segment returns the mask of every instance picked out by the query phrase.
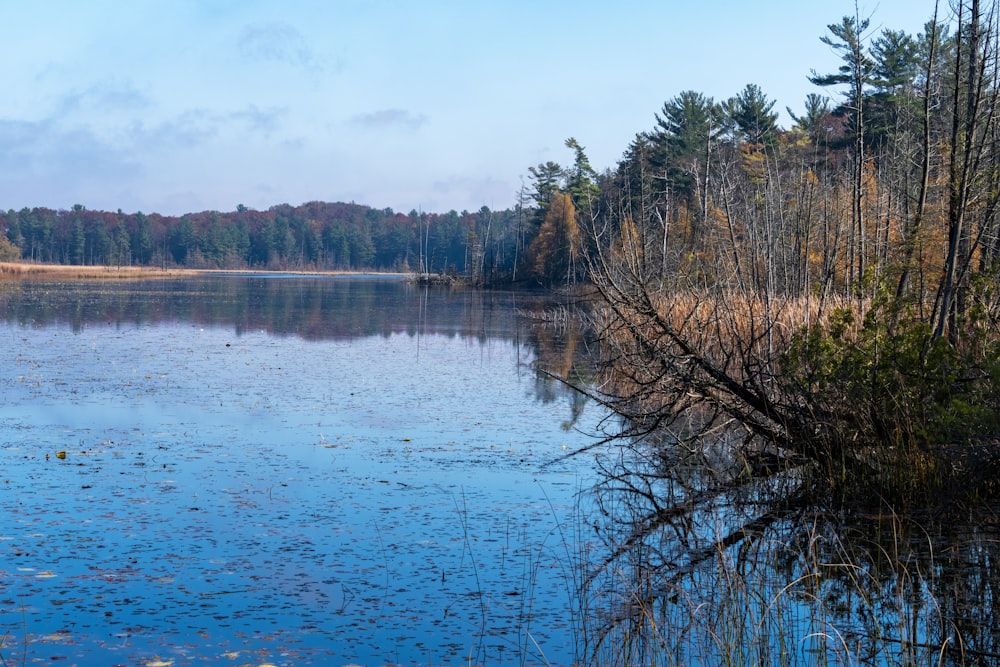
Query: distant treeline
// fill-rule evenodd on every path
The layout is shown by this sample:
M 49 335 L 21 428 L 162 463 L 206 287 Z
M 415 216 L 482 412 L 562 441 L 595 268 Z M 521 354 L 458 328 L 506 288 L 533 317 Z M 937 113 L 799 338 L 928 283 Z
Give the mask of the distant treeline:
M 413 211 L 407 214 L 350 203 L 311 202 L 297 206 L 283 204 L 261 211 L 240 206 L 233 212 L 208 211 L 175 217 L 152 214 L 97 211 L 78 205 L 69 210 L 36 208 L 0 213 L 0 230 L 4 230 L 7 242 L 0 250 L 7 258 L 59 264 L 207 268 L 229 268 L 414 271 L 450 273 L 488 280 L 514 278 L 518 252 L 525 242 L 524 217 L 518 210 L 490 211 L 486 206 L 475 212 L 424 213 Z
M 808 79 L 840 100 L 810 92 L 789 128 L 779 127 L 775 101 L 753 82 L 728 99 L 716 100 L 695 90 L 682 90 L 651 115 L 651 127 L 634 135 L 616 166 L 598 173 L 575 137 L 565 139 L 568 164 L 547 161 L 531 167 L 510 209 L 444 213 L 400 212 L 350 203 L 281 204 L 264 210 L 209 211 L 174 217 L 153 214 L 36 208 L 0 213 L 0 258 L 20 258 L 43 263 L 208 268 L 420 271 L 461 275 L 482 283 L 572 284 L 627 261 L 654 283 L 687 280 L 699 286 L 733 283 L 742 291 L 801 296 L 851 296 L 880 282 L 895 282 L 901 295 L 911 289 L 930 291 L 941 276 L 948 276 L 937 306 L 940 321 L 982 266 L 1000 266 L 1000 87 L 1000 56 L 980 52 L 986 31 L 978 3 L 962 6 L 970 33 L 951 32 L 951 24 L 932 19 L 916 37 L 897 30 L 870 31 L 869 21 L 847 16 L 820 39 L 841 55 L 842 64 L 831 74 L 813 73 Z

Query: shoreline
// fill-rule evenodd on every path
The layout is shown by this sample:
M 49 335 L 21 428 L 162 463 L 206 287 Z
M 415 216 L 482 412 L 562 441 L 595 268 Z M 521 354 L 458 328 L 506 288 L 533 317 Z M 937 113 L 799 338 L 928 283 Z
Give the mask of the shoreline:
M 404 276 L 409 274 L 389 272 L 363 271 L 331 271 L 240 269 L 215 269 L 163 268 L 130 266 L 41 264 L 14 262 L 0 262 L 0 281 L 11 281 L 41 279 L 88 280 L 121 280 L 159 278 L 174 278 L 189 277 L 208 274 L 242 274 L 251 273 L 314 276 L 355 275 L 369 275 Z

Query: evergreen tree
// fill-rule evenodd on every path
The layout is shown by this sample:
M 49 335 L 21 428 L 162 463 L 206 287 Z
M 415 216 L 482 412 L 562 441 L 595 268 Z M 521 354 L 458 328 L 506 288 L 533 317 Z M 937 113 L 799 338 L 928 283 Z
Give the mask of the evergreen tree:
M 874 63 L 866 52 L 865 41 L 869 20 L 845 16 L 840 24 L 830 24 L 828 28 L 832 36 L 821 36 L 821 41 L 840 53 L 843 62 L 836 73 L 821 75 L 813 70 L 809 80 L 816 85 L 825 87 L 843 85 L 848 86 L 845 100 L 837 111 L 851 119 L 850 143 L 853 150 L 853 180 L 851 242 L 848 248 L 851 257 L 848 284 L 857 284 L 865 276 L 867 247 L 868 243 L 865 216 L 864 194 L 865 146 L 865 99 L 866 89 L 873 81 Z
M 830 128 L 824 127 L 824 121 L 830 113 L 829 98 L 816 93 L 810 93 L 806 96 L 803 116 L 798 116 L 787 106 L 786 110 L 795 124 L 795 129 L 805 133 L 814 144 L 826 143 Z
M 693 200 L 701 193 L 703 214 L 707 206 L 707 192 L 708 170 L 716 140 L 723 128 L 723 110 L 713 99 L 697 92 L 689 90 L 664 103 L 660 113 L 655 115 L 656 125 L 652 138 L 656 149 L 652 164 L 660 177 L 665 179 L 671 189 Z
M 873 90 L 866 101 L 867 131 L 866 141 L 873 150 L 885 148 L 893 136 L 908 132 L 914 134 L 919 133 L 920 105 L 916 93 L 917 80 L 920 74 L 918 55 L 918 44 L 914 38 L 902 31 L 884 30 L 880 36 L 874 40 L 871 47 L 872 69 L 871 83 Z
M 546 209 L 554 196 L 559 190 L 565 175 L 563 168 L 557 163 L 549 161 L 536 167 L 529 167 L 530 178 L 534 181 L 534 189 L 531 196 L 539 208 Z
M 573 168 L 568 172 L 566 188 L 571 197 L 578 212 L 586 218 L 590 217 L 600 195 L 600 189 L 597 184 L 597 175 L 591 166 L 584 149 L 574 137 L 566 140 L 565 145 L 574 151 L 574 161 Z
M 778 113 L 773 111 L 776 101 L 769 101 L 766 96 L 756 84 L 748 84 L 742 92 L 723 103 L 723 109 L 731 122 L 738 141 L 761 146 L 772 146 L 776 140 Z

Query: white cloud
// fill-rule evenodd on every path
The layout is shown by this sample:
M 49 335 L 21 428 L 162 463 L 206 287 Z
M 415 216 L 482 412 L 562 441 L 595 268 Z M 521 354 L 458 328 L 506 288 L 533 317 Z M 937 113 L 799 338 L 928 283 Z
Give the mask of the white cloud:
M 218 135 L 221 128 L 224 124 L 224 119 L 219 115 L 203 109 L 192 109 L 151 126 L 141 123 L 134 124 L 131 129 L 131 139 L 137 150 L 154 148 L 158 150 L 195 147 L 206 143 Z
M 310 69 L 319 68 L 319 62 L 303 36 L 295 27 L 285 23 L 272 22 L 245 26 L 239 38 L 238 45 L 241 55 L 251 59 L 289 64 L 294 66 Z
M 396 108 L 392 109 L 385 109 L 367 113 L 357 114 L 351 118 L 351 123 L 364 128 L 373 129 L 400 127 L 410 130 L 416 130 L 428 122 L 428 117 L 423 114 L 418 114 L 402 109 Z
M 105 81 L 96 83 L 82 90 L 75 90 L 64 94 L 57 107 L 60 114 L 66 114 L 81 110 L 89 110 L 104 113 L 114 113 L 119 111 L 134 112 L 149 108 L 153 104 L 147 95 L 128 82 Z
M 288 114 L 288 109 L 284 107 L 274 107 L 266 109 L 261 109 L 256 106 L 251 104 L 245 110 L 233 112 L 229 115 L 232 119 L 244 122 L 250 130 L 257 132 L 261 132 L 268 136 L 279 128 L 280 120 Z

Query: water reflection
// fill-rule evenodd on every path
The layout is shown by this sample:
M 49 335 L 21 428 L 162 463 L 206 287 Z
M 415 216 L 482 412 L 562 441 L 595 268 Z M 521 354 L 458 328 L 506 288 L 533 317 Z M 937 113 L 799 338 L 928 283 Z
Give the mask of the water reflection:
M 560 381 L 578 379 L 575 373 L 588 364 L 581 358 L 583 333 L 568 320 L 560 302 L 550 295 L 515 292 L 434 288 L 412 284 L 395 275 L 305 277 L 292 274 L 255 274 L 251 273 L 176 279 L 128 281 L 22 282 L 0 283 L 0 318 L 9 325 L 40 327 L 66 325 L 76 333 L 93 326 L 129 327 L 178 322 L 231 329 L 238 337 L 252 332 L 295 337 L 310 341 L 349 340 L 371 336 L 411 335 L 441 335 L 473 338 L 483 344 L 491 340 L 508 340 L 527 347 L 526 359 L 552 372 L 537 376 L 537 398 L 546 401 L 569 397 L 572 408 L 567 426 L 578 416 L 587 399 Z
M 560 456 L 590 440 L 583 434 L 601 415 L 581 413 L 579 396 L 552 375 L 537 379 L 534 362 L 576 373 L 579 340 L 560 330 L 549 299 L 527 295 L 416 289 L 397 280 L 264 278 L 244 276 L 164 282 L 0 285 L 0 311 L 8 324 L 0 333 L 13 358 L 0 374 L 0 585 L 0 655 L 13 664 L 165 664 L 570 664 L 576 659 L 576 619 L 567 609 L 572 572 L 565 555 L 574 552 L 575 495 L 592 477 L 591 461 Z
M 515 314 L 510 306 L 541 307 L 542 299 L 511 293 L 434 289 L 413 285 L 396 276 L 339 276 L 313 277 L 249 274 L 211 277 L 120 282 L 8 283 L 0 286 L 0 314 L 8 324 L 43 326 L 68 323 L 74 331 L 97 324 L 136 325 L 180 321 L 233 328 L 237 334 L 260 331 L 283 335 L 295 335 L 307 340 L 344 339 L 398 333 L 442 333 L 469 336 L 509 335 Z
M 792 471 L 753 479 L 733 474 L 714 457 L 646 443 L 623 448 L 619 456 L 605 461 L 603 479 L 595 490 L 593 541 L 581 598 L 588 663 L 605 665 L 744 664 L 767 665 L 859 664 L 868 665 L 931 664 L 994 664 L 1000 657 L 1000 632 L 996 564 L 1000 555 L 1000 535 L 995 507 L 933 507 L 899 513 L 871 504 L 826 503 L 803 491 L 809 476 Z
M 82 632 L 91 627 L 137 628 L 151 635 L 172 623 L 177 636 L 159 640 L 174 649 L 188 639 L 184 623 L 210 634 L 219 647 L 240 619 L 282 627 L 289 640 L 336 657 L 365 656 L 375 661 L 432 656 L 489 664 L 991 664 L 1000 659 L 995 566 L 1000 558 L 1000 519 L 991 506 L 936 508 L 895 513 L 870 506 L 823 503 L 803 491 L 809 477 L 797 471 L 749 475 L 720 448 L 693 452 L 645 439 L 559 469 L 559 450 L 590 444 L 586 398 L 563 384 L 589 382 L 589 342 L 553 300 L 541 295 L 422 288 L 385 278 L 323 279 L 249 276 L 108 284 L 6 284 L 0 287 L 0 311 L 19 353 L 4 382 L 5 548 L 17 566 L 36 570 L 4 579 L 26 599 L 37 597 L 28 613 L 33 632 L 43 614 Z M 0 597 L 0 621 L 17 637 L 21 603 L 14 594 Z M 44 587 L 72 579 L 67 603 Z M 253 584 L 219 589 L 217 580 L 248 575 Z M 71 449 L 71 464 L 43 459 L 57 447 Z M 94 536 L 92 526 L 109 528 L 114 550 Z M 524 384 L 503 378 L 511 356 Z M 179 546 L 173 535 L 187 533 L 203 541 Z M 211 616 L 180 614 L 209 603 Z M 147 541 L 123 526 L 139 526 L 156 539 Z M 533 401 L 553 410 L 527 409 L 524 389 Z M 533 485 L 549 474 L 544 495 Z M 109 665 L 122 654 L 108 647 Z

